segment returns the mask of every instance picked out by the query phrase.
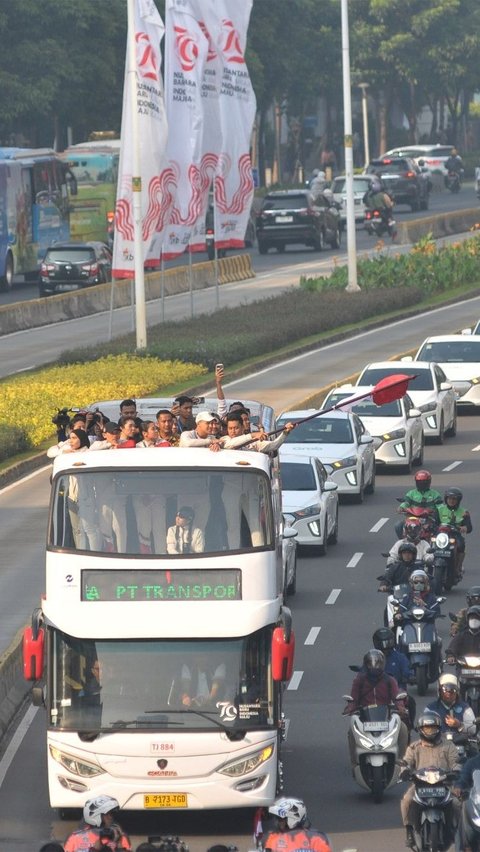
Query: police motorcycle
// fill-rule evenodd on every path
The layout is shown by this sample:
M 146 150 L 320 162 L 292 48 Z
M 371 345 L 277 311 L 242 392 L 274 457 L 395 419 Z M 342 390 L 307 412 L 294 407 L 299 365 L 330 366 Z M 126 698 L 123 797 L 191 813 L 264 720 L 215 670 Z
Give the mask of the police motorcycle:
M 419 819 L 413 828 L 415 841 L 414 852 L 446 852 L 454 842 L 454 830 L 449 818 L 452 808 L 453 795 L 448 785 L 456 778 L 457 773 L 436 767 L 428 767 L 412 771 L 404 769 L 401 774 L 401 780 L 408 780 L 413 782 L 415 788 L 413 800 L 419 809 Z
M 477 769 L 472 773 L 473 783 L 462 809 L 462 813 L 456 836 L 456 849 L 464 849 L 466 844 L 473 852 L 480 852 L 480 770 Z
M 401 600 L 393 600 L 394 622 L 396 626 L 396 637 L 398 650 L 406 655 L 413 671 L 418 694 L 422 696 L 426 694 L 429 685 L 437 680 L 441 671 L 441 655 L 442 641 L 436 629 L 435 620 L 440 617 L 445 617 L 440 614 L 437 606 L 432 609 L 413 603 L 404 604 Z M 414 575 L 422 574 L 427 583 L 428 579 L 424 571 L 413 571 L 409 582 L 414 586 L 418 578 Z M 446 598 L 436 597 L 436 605 L 443 602 Z

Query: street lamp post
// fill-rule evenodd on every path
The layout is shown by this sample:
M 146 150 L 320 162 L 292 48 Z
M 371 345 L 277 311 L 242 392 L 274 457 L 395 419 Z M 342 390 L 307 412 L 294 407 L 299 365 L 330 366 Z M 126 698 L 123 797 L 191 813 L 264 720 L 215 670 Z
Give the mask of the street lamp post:
M 366 83 L 359 83 L 358 86 L 361 90 L 362 94 L 362 106 L 363 124 L 364 146 L 364 165 L 367 166 L 370 160 L 369 143 L 368 118 L 368 109 L 367 90 L 370 84 Z
M 341 0 L 342 59 L 343 83 L 344 117 L 345 180 L 346 200 L 347 248 L 348 283 L 346 288 L 347 292 L 355 292 L 360 290 L 357 281 L 356 243 L 355 219 L 353 181 L 353 150 L 350 69 L 348 12 L 348 0 Z

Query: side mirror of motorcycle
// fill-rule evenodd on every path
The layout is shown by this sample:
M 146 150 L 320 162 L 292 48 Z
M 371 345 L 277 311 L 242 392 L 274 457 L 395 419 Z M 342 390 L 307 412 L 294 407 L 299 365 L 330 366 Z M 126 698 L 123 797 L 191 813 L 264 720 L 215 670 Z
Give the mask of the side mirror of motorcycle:
M 446 597 L 444 596 L 439 596 L 441 597 L 437 597 L 437 599 L 436 599 L 438 603 L 442 603 L 446 601 Z
M 352 671 L 357 672 L 359 672 L 361 667 L 358 665 L 349 665 L 349 669 Z
M 387 558 L 389 556 L 389 552 L 382 552 L 381 555 L 382 557 Z
M 407 698 L 408 696 L 407 692 L 402 691 L 404 692 L 399 692 L 396 696 L 395 700 L 403 700 Z
M 451 621 L 455 623 L 459 622 L 458 621 L 458 619 L 457 615 L 451 612 L 448 613 L 448 614 Z

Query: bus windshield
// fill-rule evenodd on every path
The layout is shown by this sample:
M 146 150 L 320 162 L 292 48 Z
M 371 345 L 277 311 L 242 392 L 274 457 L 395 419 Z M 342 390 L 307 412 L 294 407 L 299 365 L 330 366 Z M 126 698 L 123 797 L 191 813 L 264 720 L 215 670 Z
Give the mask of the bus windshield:
M 100 183 L 108 183 L 116 185 L 118 173 L 118 163 L 119 157 L 118 153 L 94 153 L 87 152 L 77 155 L 69 154 L 67 162 L 77 181 L 78 186 Z
M 128 556 L 188 557 L 235 551 L 247 552 L 258 549 L 276 549 L 269 478 L 263 472 L 251 469 L 220 470 L 164 469 L 129 469 L 111 470 L 88 469 L 62 473 L 55 480 L 49 531 L 49 547 L 94 552 L 111 552 Z
M 52 657 L 50 670 L 50 724 L 59 729 L 97 733 L 101 731 L 140 731 L 166 729 L 177 731 L 183 729 L 212 731 L 224 726 L 229 730 L 265 727 L 274 725 L 274 700 L 270 666 L 271 628 L 266 627 L 249 636 L 234 639 L 146 641 L 138 640 L 90 640 L 74 638 L 54 629 L 50 645 Z

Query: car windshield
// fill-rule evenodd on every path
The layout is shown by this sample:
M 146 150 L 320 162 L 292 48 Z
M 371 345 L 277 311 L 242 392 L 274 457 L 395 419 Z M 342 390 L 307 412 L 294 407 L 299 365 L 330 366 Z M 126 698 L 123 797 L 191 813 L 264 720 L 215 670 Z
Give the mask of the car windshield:
M 264 202 L 263 209 L 266 210 L 278 210 L 306 208 L 308 205 L 307 197 L 303 194 L 293 196 L 275 197 L 267 197 Z
M 316 489 L 316 483 L 314 473 L 311 464 L 307 464 L 287 462 L 282 461 L 281 464 L 281 470 L 282 490 L 287 491 L 312 491 Z
M 480 341 L 475 342 L 467 339 L 463 339 L 460 341 L 435 341 L 425 343 L 418 355 L 418 360 L 431 361 L 442 363 L 480 362 Z
M 364 416 L 367 417 L 401 417 L 403 414 L 400 400 L 396 400 L 379 406 L 374 403 L 372 399 L 364 399 L 352 406 L 352 411 L 360 417 Z
M 367 192 L 370 186 L 371 182 L 369 178 L 362 178 L 354 177 L 353 184 L 354 192 L 363 193 Z M 347 180 L 343 177 L 341 178 L 336 178 L 332 186 L 332 190 L 334 194 L 346 192 L 345 185 L 345 181 Z
M 48 262 L 69 262 L 76 263 L 90 261 L 96 259 L 92 249 L 84 248 L 59 248 L 48 251 L 45 260 Z
M 416 369 L 410 366 L 406 368 L 402 367 L 382 368 L 373 368 L 365 370 L 361 377 L 361 385 L 375 385 L 382 379 L 386 377 L 399 374 L 413 376 L 408 387 L 409 391 L 421 391 L 432 390 L 434 386 L 432 376 L 430 369 Z
M 299 424 L 286 437 L 285 443 L 323 443 L 336 444 L 340 443 L 349 444 L 353 443 L 353 438 L 351 425 L 349 419 L 331 418 L 323 416 L 318 417 Z M 279 425 L 285 424 L 289 420 L 285 418 L 279 421 Z

